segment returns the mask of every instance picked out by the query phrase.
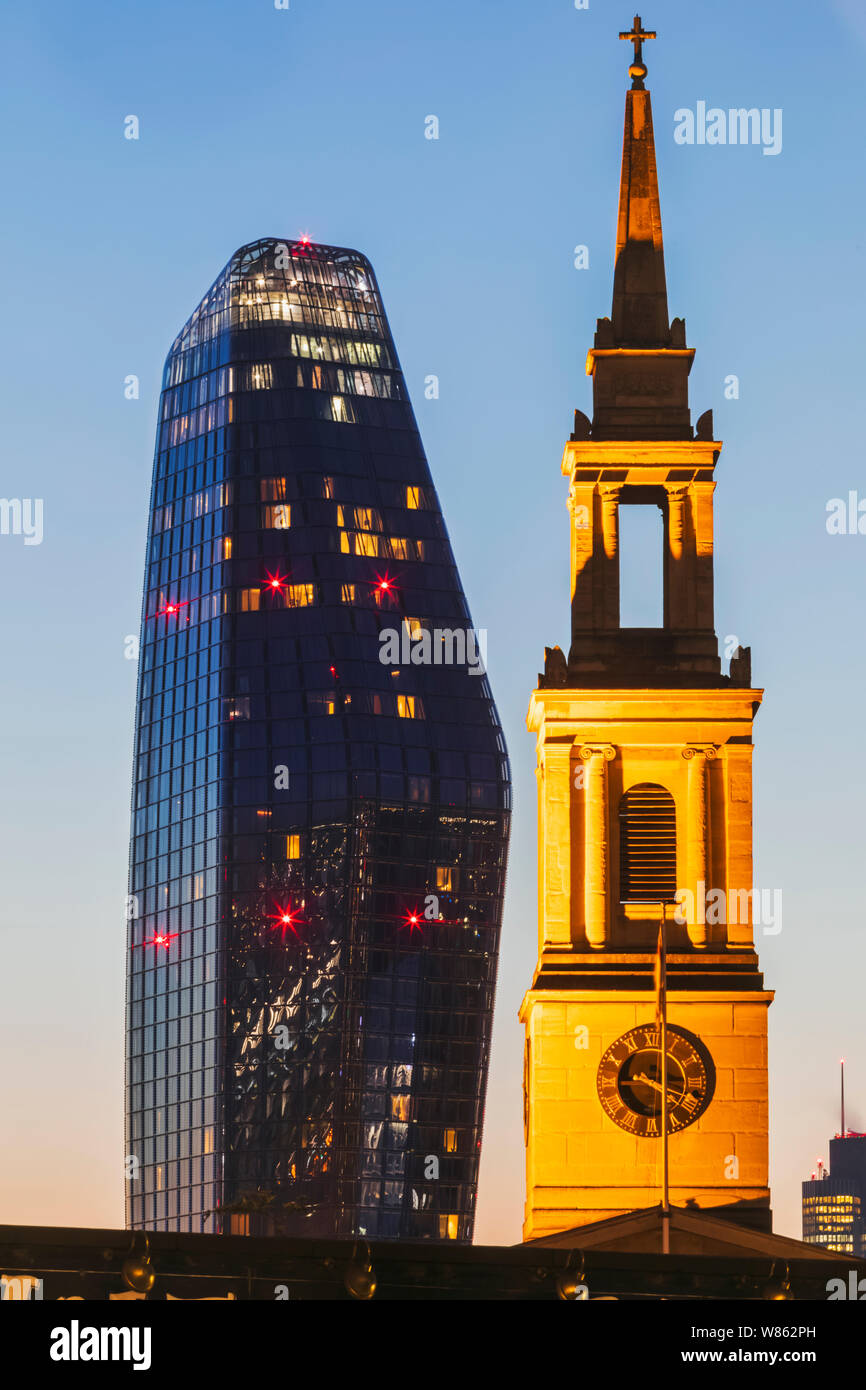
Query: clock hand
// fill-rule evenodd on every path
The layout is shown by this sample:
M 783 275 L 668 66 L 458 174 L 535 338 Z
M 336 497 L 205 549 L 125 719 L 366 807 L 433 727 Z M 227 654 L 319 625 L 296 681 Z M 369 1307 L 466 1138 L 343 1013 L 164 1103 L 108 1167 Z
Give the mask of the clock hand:
M 644 1073 L 636 1073 L 632 1078 L 632 1080 L 641 1082 L 662 1093 L 663 1089 L 662 1084 Z M 685 1089 L 675 1092 L 669 1083 L 667 1088 L 669 1093 L 680 1097 L 685 1094 Z

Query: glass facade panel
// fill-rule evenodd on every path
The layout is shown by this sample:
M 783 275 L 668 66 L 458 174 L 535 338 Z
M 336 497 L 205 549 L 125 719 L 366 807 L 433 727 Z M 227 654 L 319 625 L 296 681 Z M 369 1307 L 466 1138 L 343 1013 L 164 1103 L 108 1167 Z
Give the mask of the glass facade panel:
M 372 268 L 359 252 L 268 239 L 239 249 L 179 334 L 166 361 L 155 457 L 144 588 L 131 832 L 127 1050 L 128 1222 L 138 1229 L 470 1240 L 472 1232 L 510 816 L 510 780 L 504 740 Z

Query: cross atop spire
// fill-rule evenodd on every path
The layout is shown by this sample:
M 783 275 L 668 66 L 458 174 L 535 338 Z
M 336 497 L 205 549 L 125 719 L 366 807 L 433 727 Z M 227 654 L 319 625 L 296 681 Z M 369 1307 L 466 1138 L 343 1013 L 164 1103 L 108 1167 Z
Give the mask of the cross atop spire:
M 643 27 L 640 15 L 635 15 L 633 28 L 619 37 L 634 43 L 635 59 L 630 68 L 632 86 L 625 94 L 625 114 L 612 306 L 610 318 L 600 318 L 586 369 L 593 378 L 593 439 L 693 439 L 688 402 L 688 375 L 694 353 L 687 346 L 683 319 L 669 319 L 661 213 L 650 92 L 644 85 L 646 68 L 641 59 L 643 42 L 657 36 Z
M 629 69 L 629 74 L 632 78 L 632 90 L 643 90 L 647 69 L 642 56 L 642 45 L 644 40 L 654 40 L 657 36 L 655 31 L 643 31 L 642 22 L 640 15 L 634 16 L 632 32 L 619 32 L 620 40 L 632 41 L 634 48 L 634 59 Z

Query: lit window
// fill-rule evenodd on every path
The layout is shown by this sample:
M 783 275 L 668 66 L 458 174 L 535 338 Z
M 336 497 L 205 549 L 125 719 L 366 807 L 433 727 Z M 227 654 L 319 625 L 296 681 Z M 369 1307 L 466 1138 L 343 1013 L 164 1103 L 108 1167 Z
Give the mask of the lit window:
M 261 501 L 266 502 L 281 502 L 286 500 L 286 477 L 281 477 L 261 478 L 260 487 Z
M 336 711 L 336 699 L 332 692 L 307 692 L 307 704 L 309 713 L 320 715 L 334 715 Z
M 230 559 L 232 552 L 232 542 L 231 537 L 227 536 L 222 539 L 223 559 Z
M 423 776 L 410 775 L 407 780 L 409 801 L 425 803 L 430 802 L 431 792 L 431 782 L 429 777 Z
M 273 383 L 273 375 L 271 363 L 263 364 L 251 364 L 249 369 L 250 375 L 250 384 L 252 389 L 267 389 L 272 387 Z
M 444 867 L 440 866 L 436 868 L 436 887 L 441 890 L 450 892 L 452 889 L 452 872 L 450 867 Z
M 341 601 L 345 603 L 354 603 L 356 596 L 356 586 L 353 584 L 343 584 L 341 587 Z
M 398 694 L 397 699 L 397 706 L 398 716 L 402 718 L 423 718 L 424 716 L 422 703 L 420 697 Z
M 193 896 L 194 900 L 198 900 L 204 897 L 204 873 L 194 875 L 193 886 Z
M 459 1219 L 459 1215 L 439 1215 L 439 1237 L 442 1239 L 456 1239 L 458 1235 Z
M 287 504 L 279 504 L 274 506 L 265 506 L 263 510 L 264 515 L 263 524 L 265 528 L 278 529 L 289 529 L 291 524 L 291 507 Z
M 340 537 L 340 548 L 342 553 L 373 557 L 378 557 L 380 553 L 380 537 L 376 534 L 365 532 L 352 532 L 342 531 Z
M 301 853 L 300 846 L 300 834 L 289 834 L 286 840 L 286 855 L 287 859 L 292 860 L 300 858 Z
M 270 584 L 266 586 L 268 597 L 268 606 L 291 608 L 309 606 L 315 602 L 315 586 L 311 583 L 286 584 L 281 582 L 279 586 Z M 260 591 L 241 591 L 242 594 L 246 592 L 262 592 Z M 244 611 L 243 606 L 240 611 Z
M 164 1170 L 162 1165 L 156 1165 L 156 1190 L 163 1190 L 164 1182 Z
M 314 603 L 315 595 L 315 589 L 313 583 L 288 585 L 284 591 L 286 607 L 295 607 L 308 606 Z
M 209 1154 L 214 1152 L 214 1131 L 213 1127 L 205 1127 L 203 1134 L 203 1150 L 204 1154 Z
M 257 611 L 260 606 L 261 590 L 258 588 L 250 588 L 239 590 L 238 612 Z
M 323 490 L 322 494 L 325 499 L 333 499 L 334 495 L 334 478 L 326 475 L 322 480 L 322 484 Z
M 409 509 L 418 509 L 421 505 L 421 497 L 420 488 L 416 487 L 407 487 L 406 492 L 406 507 Z

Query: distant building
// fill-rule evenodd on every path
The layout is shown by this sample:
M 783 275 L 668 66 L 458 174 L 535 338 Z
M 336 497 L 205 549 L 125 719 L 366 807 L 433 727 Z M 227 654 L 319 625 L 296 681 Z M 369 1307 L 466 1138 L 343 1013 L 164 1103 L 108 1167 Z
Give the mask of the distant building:
M 830 1169 L 819 1167 L 810 1180 L 802 1182 L 802 1233 L 804 1242 L 859 1257 L 866 1252 L 866 1135 L 850 1131 L 830 1139 Z

